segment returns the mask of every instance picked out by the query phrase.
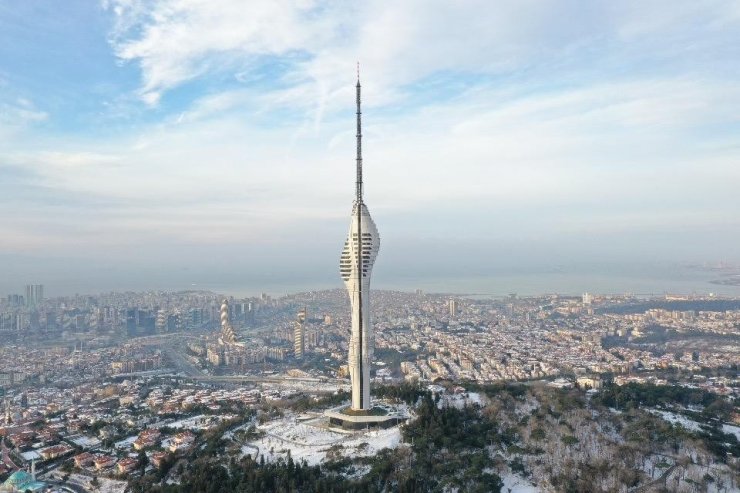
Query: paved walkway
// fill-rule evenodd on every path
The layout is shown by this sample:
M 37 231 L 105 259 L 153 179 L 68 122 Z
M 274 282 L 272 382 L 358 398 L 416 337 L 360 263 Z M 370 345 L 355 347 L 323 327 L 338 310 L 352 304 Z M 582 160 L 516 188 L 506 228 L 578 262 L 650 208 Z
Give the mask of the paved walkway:
M 656 486 L 665 485 L 668 476 L 680 465 L 676 463 L 670 467 L 657 479 L 643 485 L 638 486 L 631 490 L 629 489 L 630 493 L 643 493 L 647 492 L 651 488 Z

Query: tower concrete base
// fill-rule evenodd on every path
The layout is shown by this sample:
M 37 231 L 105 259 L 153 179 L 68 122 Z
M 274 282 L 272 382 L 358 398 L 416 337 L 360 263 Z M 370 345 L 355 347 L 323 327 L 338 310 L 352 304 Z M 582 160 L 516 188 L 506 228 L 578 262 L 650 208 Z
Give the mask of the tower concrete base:
M 406 415 L 380 407 L 376 407 L 366 411 L 355 411 L 348 407 L 338 410 L 330 410 L 325 412 L 324 416 L 328 418 L 330 426 L 339 427 L 350 430 L 359 430 L 384 428 L 390 428 L 399 424 L 408 419 Z

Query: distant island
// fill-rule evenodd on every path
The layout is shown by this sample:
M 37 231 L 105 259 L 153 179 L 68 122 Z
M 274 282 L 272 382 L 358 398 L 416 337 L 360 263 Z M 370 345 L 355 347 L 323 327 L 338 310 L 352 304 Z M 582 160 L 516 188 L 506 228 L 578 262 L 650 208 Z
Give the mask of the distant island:
M 740 274 L 736 274 L 722 279 L 719 279 L 708 281 L 712 284 L 727 286 L 740 286 Z

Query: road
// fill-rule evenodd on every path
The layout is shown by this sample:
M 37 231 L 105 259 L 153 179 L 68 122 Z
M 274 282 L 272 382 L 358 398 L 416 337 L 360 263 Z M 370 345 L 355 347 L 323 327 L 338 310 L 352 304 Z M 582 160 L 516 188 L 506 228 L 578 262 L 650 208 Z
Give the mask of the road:
M 74 483 L 68 482 L 63 482 L 44 480 L 44 482 L 52 485 L 56 487 L 60 488 L 76 493 L 90 493 L 90 491 L 82 486 Z
M 206 383 L 275 383 L 279 384 L 290 383 L 306 383 L 310 384 L 325 383 L 332 383 L 328 378 L 307 378 L 261 375 L 209 375 L 202 373 L 200 369 L 191 363 L 183 353 L 181 349 L 176 346 L 177 342 L 171 338 L 164 338 L 159 340 L 161 349 L 177 371 L 194 380 Z
M 6 445 L 4 438 L 0 438 L 0 442 L 2 450 L 2 460 L 5 465 L 17 470 L 21 468 L 13 462 L 10 456 L 10 451 Z

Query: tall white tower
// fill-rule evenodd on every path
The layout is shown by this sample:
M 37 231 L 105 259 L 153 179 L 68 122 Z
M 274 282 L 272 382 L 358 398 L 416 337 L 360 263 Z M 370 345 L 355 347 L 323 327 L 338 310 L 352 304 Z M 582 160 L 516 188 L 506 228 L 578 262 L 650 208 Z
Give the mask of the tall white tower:
M 376 227 L 363 200 L 362 160 L 361 145 L 361 104 L 360 91 L 359 70 L 356 88 L 357 117 L 356 182 L 356 196 L 353 206 L 351 222 L 340 260 L 340 273 L 349 294 L 351 306 L 351 332 L 348 360 L 352 391 L 352 400 L 351 409 L 355 411 L 367 410 L 371 409 L 370 394 L 370 369 L 374 348 L 374 337 L 370 317 L 370 282 L 372 269 L 379 250 L 380 238 Z
M 305 307 L 298 313 L 294 331 L 294 357 L 297 359 L 302 359 L 305 352 L 305 325 L 307 317 L 307 308 Z

